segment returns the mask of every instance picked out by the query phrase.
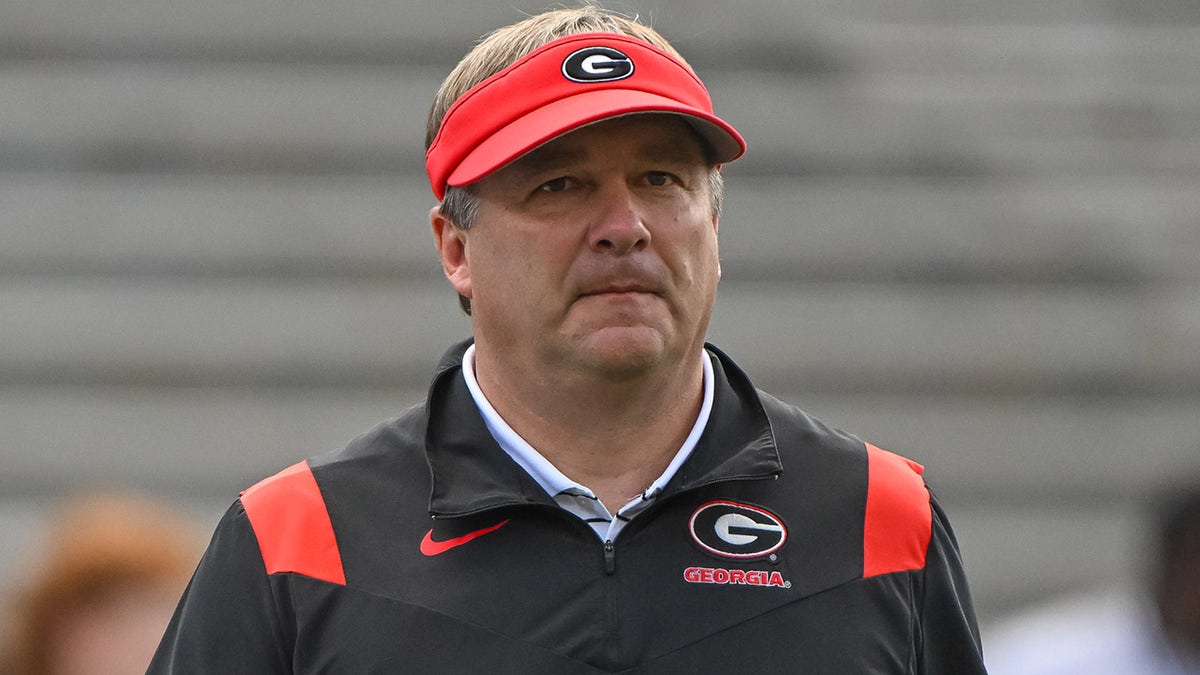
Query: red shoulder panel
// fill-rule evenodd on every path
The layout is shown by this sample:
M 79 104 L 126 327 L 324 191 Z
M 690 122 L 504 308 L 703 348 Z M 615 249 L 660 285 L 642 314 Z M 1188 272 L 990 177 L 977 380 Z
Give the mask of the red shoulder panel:
M 868 459 L 868 482 L 864 528 L 863 577 L 868 577 L 924 567 L 926 552 L 931 536 L 932 513 L 929 494 L 921 477 L 924 467 L 917 463 L 866 443 Z
M 256 484 L 241 494 L 241 501 L 257 538 L 268 574 L 291 572 L 344 586 L 345 578 L 340 554 L 326 506 L 308 462 L 300 462 Z

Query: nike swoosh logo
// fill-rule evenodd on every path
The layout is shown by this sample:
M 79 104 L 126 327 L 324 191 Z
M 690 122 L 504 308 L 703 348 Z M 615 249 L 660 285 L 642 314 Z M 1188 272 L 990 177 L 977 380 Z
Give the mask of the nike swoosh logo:
M 432 537 L 433 532 L 432 528 L 426 533 L 420 544 L 421 553 L 429 557 L 435 556 L 467 543 L 479 537 L 496 531 L 505 525 L 510 521 L 506 519 L 495 525 L 468 533 L 458 537 L 443 541 L 434 541 Z

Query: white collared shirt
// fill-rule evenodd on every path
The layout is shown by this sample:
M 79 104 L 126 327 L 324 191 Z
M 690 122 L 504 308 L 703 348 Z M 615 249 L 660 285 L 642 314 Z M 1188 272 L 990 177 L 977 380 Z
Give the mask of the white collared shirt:
M 649 506 L 692 453 L 708 421 L 713 403 L 714 379 L 710 356 L 705 351 L 703 357 L 703 398 L 700 412 L 688 436 L 662 474 L 641 494 L 630 500 L 614 514 L 609 512 L 591 489 L 568 478 L 506 423 L 489 402 L 479 386 L 474 371 L 475 346 L 471 344 L 463 356 L 462 369 L 468 388 L 490 432 L 502 449 L 520 466 L 563 508 L 587 522 L 603 541 L 613 541 L 626 523 Z

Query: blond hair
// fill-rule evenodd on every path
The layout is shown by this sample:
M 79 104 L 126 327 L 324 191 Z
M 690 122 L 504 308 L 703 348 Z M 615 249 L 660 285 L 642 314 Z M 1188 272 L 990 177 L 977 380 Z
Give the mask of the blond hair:
M 631 17 L 593 5 L 585 5 L 580 7 L 550 10 L 496 30 L 483 37 L 479 43 L 467 53 L 442 83 L 436 95 L 428 116 L 425 144 L 426 150 L 430 147 L 448 110 L 459 97 L 484 80 L 502 70 L 539 47 L 559 38 L 582 33 L 603 32 L 624 34 L 646 42 L 666 51 L 686 66 L 686 62 L 664 37 L 652 28 L 639 22 L 636 16 Z

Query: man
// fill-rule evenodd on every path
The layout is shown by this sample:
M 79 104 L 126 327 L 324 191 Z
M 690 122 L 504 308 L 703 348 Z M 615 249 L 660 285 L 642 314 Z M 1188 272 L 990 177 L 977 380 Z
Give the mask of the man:
M 473 341 L 452 348 L 438 368 L 425 404 L 355 440 L 345 451 L 301 463 L 247 490 L 224 518 L 164 640 L 150 672 L 689 673 L 983 673 L 978 635 L 953 536 L 913 463 L 823 426 L 800 411 L 756 390 L 730 359 L 704 341 L 720 272 L 717 250 L 722 165 L 744 152 L 742 136 L 713 113 L 708 93 L 684 61 L 657 32 L 591 6 L 535 16 L 486 37 L 445 80 L 431 111 L 426 168 L 439 204 L 430 217 L 445 274 L 472 319 Z

